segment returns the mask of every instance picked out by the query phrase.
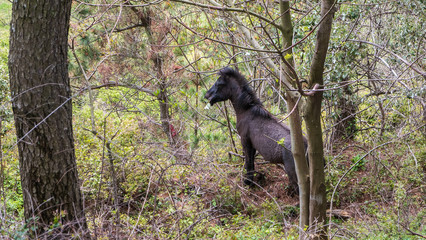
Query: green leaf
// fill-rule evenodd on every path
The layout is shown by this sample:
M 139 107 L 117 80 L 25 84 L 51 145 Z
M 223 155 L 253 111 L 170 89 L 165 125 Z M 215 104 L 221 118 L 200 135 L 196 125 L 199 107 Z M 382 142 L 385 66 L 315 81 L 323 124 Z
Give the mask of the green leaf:
M 286 137 L 282 138 L 276 142 L 278 143 L 276 144 L 280 144 L 279 145 L 284 147 L 285 138 Z
M 284 59 L 288 61 L 293 57 L 292 54 L 287 53 L 284 58 L 286 58 Z

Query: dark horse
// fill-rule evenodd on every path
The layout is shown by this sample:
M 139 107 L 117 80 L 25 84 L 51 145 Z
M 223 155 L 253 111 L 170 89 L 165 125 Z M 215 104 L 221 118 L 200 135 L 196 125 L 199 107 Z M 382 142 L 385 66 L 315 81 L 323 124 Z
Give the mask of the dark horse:
M 245 79 L 239 72 L 227 67 L 218 72 L 220 76 L 212 87 L 206 93 L 205 98 L 208 99 L 211 105 L 217 102 L 224 101 L 229 99 L 234 107 L 237 117 L 237 129 L 240 136 L 245 156 L 246 180 L 243 182 L 248 185 L 252 185 L 254 180 L 254 159 L 256 150 L 263 156 L 266 161 L 278 164 L 284 164 L 285 170 L 289 178 L 291 191 L 298 192 L 298 184 L 294 160 L 291 150 L 291 137 L 289 127 L 281 123 L 266 110 Z M 284 147 L 277 143 L 283 140 Z M 304 138 L 305 148 L 305 152 L 307 147 L 307 142 Z

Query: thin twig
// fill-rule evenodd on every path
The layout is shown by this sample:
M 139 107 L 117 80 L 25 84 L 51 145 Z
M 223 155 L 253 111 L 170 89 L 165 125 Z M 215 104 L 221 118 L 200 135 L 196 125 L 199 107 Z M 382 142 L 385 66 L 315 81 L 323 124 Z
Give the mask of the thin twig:
M 409 63 L 409 62 L 392 51 L 389 50 L 382 46 L 378 45 L 378 44 L 362 40 L 350 39 L 347 41 L 357 42 L 371 45 L 376 47 L 394 56 L 399 59 L 404 63 L 410 67 L 412 69 L 421 75 L 426 79 L 426 73 L 423 71 L 413 66 L 413 63 Z

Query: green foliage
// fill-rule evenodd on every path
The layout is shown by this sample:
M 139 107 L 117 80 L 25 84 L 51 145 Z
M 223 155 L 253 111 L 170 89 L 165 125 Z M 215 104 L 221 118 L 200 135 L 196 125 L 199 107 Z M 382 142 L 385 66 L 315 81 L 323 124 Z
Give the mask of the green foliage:
M 356 155 L 356 156 L 351 159 L 351 160 L 353 164 L 353 171 L 365 170 L 365 158 L 362 158 L 364 157 L 360 155 Z
M 418 239 L 418 236 L 411 234 L 407 229 L 411 231 L 419 234 L 424 235 L 426 232 L 423 227 L 422 227 L 426 212 L 423 210 L 421 210 L 412 216 L 410 216 L 407 220 L 406 216 L 398 216 L 397 211 L 390 209 L 381 209 L 374 214 L 372 215 L 372 219 L 366 222 L 361 225 L 357 225 L 357 238 L 368 239 L 413 239 Z M 349 231 L 354 230 L 355 223 L 351 222 L 345 224 Z
M 10 99 L 10 95 L 8 73 L 8 66 L 7 68 L 8 61 L 9 39 L 9 23 L 11 16 L 10 8 L 12 4 L 4 2 L 0 2 L 0 105 L 0 114 L 3 120 L 11 117 L 11 111 L 9 103 Z
M 275 92 L 267 81 L 276 80 L 268 69 L 264 69 L 257 53 L 204 39 L 201 35 L 235 44 L 246 44 L 235 23 L 229 22 L 222 11 L 203 11 L 171 1 L 149 6 L 153 14 L 153 39 L 165 29 L 168 34 L 160 43 L 150 42 L 145 28 L 137 27 L 127 31 L 115 32 L 111 29 L 123 29 L 141 21 L 129 7 L 115 8 L 94 7 L 75 3 L 70 31 L 70 41 L 80 62 L 79 66 L 72 51 L 69 52 L 71 80 L 74 92 L 89 85 L 95 86 L 115 82 L 122 85 L 92 89 L 93 100 L 85 90 L 73 100 L 75 150 L 90 230 L 97 233 L 99 238 L 108 238 L 115 234 L 132 239 L 298 239 L 296 198 L 291 198 L 285 194 L 286 183 L 284 171 L 271 165 L 257 165 L 266 175 L 266 181 L 255 188 L 245 188 L 242 183 L 244 160 L 239 157 L 242 151 L 236 131 L 236 120 L 232 109 L 228 107 L 228 120 L 222 102 L 204 110 L 207 101 L 202 97 L 218 77 L 212 72 L 235 61 L 240 70 L 250 81 L 267 109 L 278 118 L 283 117 L 282 107 L 273 100 Z M 417 129 L 421 108 L 418 100 L 425 96 L 425 88 L 417 75 L 406 75 L 394 82 L 390 69 L 376 59 L 381 58 L 402 73 L 411 72 L 395 59 L 372 47 L 349 40 L 358 38 L 372 41 L 366 23 L 373 24 L 368 17 L 377 15 L 384 29 L 375 29 L 377 40 L 389 39 L 383 45 L 412 62 L 422 54 L 418 48 L 424 26 L 413 11 L 423 6 L 409 1 L 381 2 L 340 1 L 339 10 L 336 14 L 324 77 L 326 90 L 323 117 L 325 136 L 343 113 L 342 102 L 356 106 L 358 120 L 347 126 L 358 131 L 352 142 L 335 145 L 325 141 L 327 153 L 327 199 L 333 202 L 334 209 L 346 209 L 356 213 L 347 221 L 333 219 L 332 233 L 343 238 L 370 239 L 416 239 L 406 229 L 426 235 L 423 223 L 425 217 L 423 192 L 426 157 L 424 137 Z M 3 120 L 2 149 L 5 162 L 1 203 L 6 228 L 2 228 L 0 235 L 23 240 L 28 229 L 24 224 L 22 192 L 20 185 L 17 148 L 10 149 L 16 141 L 11 117 L 7 70 L 8 24 L 10 17 L 10 3 L 0 3 L 0 71 L 2 111 Z M 319 22 L 318 5 L 311 9 L 303 1 L 294 4 L 294 43 L 304 38 Z M 278 30 L 254 17 L 233 12 L 238 15 L 265 49 L 276 50 L 271 44 L 281 45 Z M 296 46 L 291 57 L 295 58 L 297 71 L 301 78 L 308 78 L 316 32 Z M 171 143 L 161 128 L 158 96 L 167 93 L 172 124 L 177 132 L 176 143 Z M 243 6 L 249 10 L 279 20 L 279 11 L 275 3 L 268 1 L 262 4 Z M 160 76 L 152 59 L 155 52 L 162 56 L 164 76 Z M 385 6 L 399 14 L 376 14 Z M 88 82 L 82 78 L 81 66 L 88 75 L 95 73 Z M 132 85 L 152 91 L 153 95 L 126 86 Z M 189 28 L 176 24 L 175 19 L 184 22 Z M 394 23 L 390 32 L 386 21 Z M 230 131 L 237 146 L 232 146 Z M 54 222 L 51 227 L 60 227 L 60 222 Z M 162 43 L 175 46 L 162 48 Z M 352 82 L 343 88 L 342 82 Z M 114 188 L 115 180 L 118 185 L 117 193 Z M 198 36 L 187 28 L 197 31 Z M 330 199 L 335 188 L 337 193 Z M 395 7 L 402 7 L 399 13 Z
M 10 101 L 10 95 L 8 71 L 9 34 L 9 24 L 11 17 L 11 3 L 7 1 L 0 1 L 0 112 L 1 128 L 0 132 L 2 157 L 1 161 L 2 169 L 1 176 L 2 184 L 0 192 L 0 202 L 1 210 L 0 218 L 1 224 L 0 231 L 0 235 L 5 238 L 10 237 L 14 239 L 26 239 L 26 232 L 28 231 L 23 224 L 23 202 L 22 191 L 20 183 L 19 166 L 17 151 L 13 147 L 16 141 Z

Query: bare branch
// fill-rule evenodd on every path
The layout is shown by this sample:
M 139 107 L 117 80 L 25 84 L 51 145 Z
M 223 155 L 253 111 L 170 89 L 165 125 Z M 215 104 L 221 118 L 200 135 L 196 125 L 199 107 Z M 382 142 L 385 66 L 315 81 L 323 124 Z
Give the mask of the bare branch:
M 269 19 L 264 17 L 263 16 L 251 11 L 247 10 L 248 9 L 236 8 L 220 6 L 207 5 L 199 3 L 183 0 L 171 0 L 173 1 L 195 6 L 202 8 L 204 8 L 216 10 L 231 12 L 239 12 L 248 14 L 264 21 L 282 31 L 282 29 L 280 25 Z
M 99 7 L 110 7 L 108 8 L 117 7 L 128 7 L 132 6 L 137 7 L 147 7 L 153 5 L 159 4 L 160 3 L 164 1 L 162 0 L 158 0 L 144 4 L 135 5 L 129 4 L 117 4 L 113 3 L 107 4 L 109 3 L 103 4 L 90 3 L 79 0 L 77 0 L 75 1 L 83 5 Z M 116 2 L 120 1 L 118 0 L 114 1 Z M 124 2 L 128 2 L 130 1 L 126 1 Z
M 113 82 L 111 81 L 104 84 L 96 86 L 91 86 L 91 89 L 98 89 L 108 87 L 124 87 L 134 89 L 143 92 L 147 93 L 152 96 L 156 96 L 155 95 L 153 91 L 143 87 L 131 84 L 126 84 L 117 82 Z
M 234 44 L 227 42 L 208 37 L 196 31 L 185 24 L 181 21 L 179 19 L 175 18 L 176 21 L 184 27 L 196 35 L 203 38 L 203 40 L 207 39 L 208 40 L 230 46 L 236 47 L 242 49 L 248 50 L 256 52 L 273 53 L 279 54 L 280 53 L 279 51 L 265 50 L 261 48 L 253 48 L 245 47 L 240 45 Z
M 118 28 L 114 29 L 114 32 L 120 32 L 128 30 L 139 27 L 144 27 L 147 25 L 144 23 L 140 23 L 133 25 L 123 28 L 119 29 L 121 28 Z
M 370 42 L 362 40 L 349 39 L 348 41 L 357 42 L 371 45 L 376 47 L 394 56 L 400 60 L 412 69 L 421 75 L 422 75 L 422 77 L 426 79 L 426 74 L 422 69 L 418 69 L 415 67 L 413 65 L 414 61 L 413 63 L 410 63 L 406 60 L 395 53 L 387 49 L 386 48 L 375 43 Z M 419 59 L 418 57 L 417 61 Z

